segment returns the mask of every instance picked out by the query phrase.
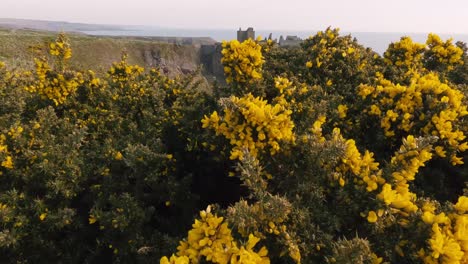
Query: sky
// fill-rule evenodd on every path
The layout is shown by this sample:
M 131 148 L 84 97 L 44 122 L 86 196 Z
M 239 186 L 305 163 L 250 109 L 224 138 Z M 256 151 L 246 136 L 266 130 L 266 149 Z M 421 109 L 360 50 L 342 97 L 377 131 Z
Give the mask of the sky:
M 231 0 L 90 0 L 1 0 L 0 18 L 18 18 L 102 24 L 131 25 L 145 25 L 175 28 L 214 29 L 236 29 L 240 27 L 245 28 L 251 26 L 257 29 L 288 30 L 322 30 L 329 26 L 338 27 L 343 31 L 354 32 L 402 32 L 406 33 L 427 32 L 457 34 L 468 34 L 468 0 L 392 0 L 388 1 L 378 0 Z

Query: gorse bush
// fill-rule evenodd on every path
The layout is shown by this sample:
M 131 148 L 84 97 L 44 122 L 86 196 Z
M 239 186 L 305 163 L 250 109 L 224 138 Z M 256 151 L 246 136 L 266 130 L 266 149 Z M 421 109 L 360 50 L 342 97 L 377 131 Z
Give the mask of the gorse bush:
M 425 44 L 414 43 L 408 36 L 390 45 L 383 57 L 358 43 L 350 36 L 340 36 L 338 29 L 329 28 L 307 39 L 300 47 L 287 49 L 254 40 L 223 42 L 222 57 L 227 85 L 214 87 L 212 94 L 199 90 L 200 79 L 195 75 L 169 79 L 156 70 L 128 64 L 125 53 L 103 76 L 88 70 L 71 69 L 66 61 L 73 55 L 69 40 L 61 33 L 54 42 L 36 48 L 35 71 L 9 70 L 0 62 L 0 251 L 3 262 L 15 263 L 259 263 L 468 263 L 468 171 L 465 164 L 468 150 L 466 45 L 442 40 L 432 33 Z
M 266 53 L 264 95 L 263 99 L 246 94 L 254 106 L 256 100 L 264 100 L 271 104 L 279 102 L 282 111 L 291 112 L 294 141 L 282 140 L 277 152 L 261 155 L 253 147 L 256 141 L 265 140 L 262 127 L 244 130 L 243 126 L 230 125 L 231 113 L 224 110 L 228 120 L 214 112 L 202 121 L 204 127 L 213 128 L 215 137 L 224 137 L 232 159 L 239 158 L 243 168 L 255 165 L 259 168 L 240 175 L 241 180 L 250 190 L 247 199 L 228 208 L 228 217 L 234 217 L 233 224 L 244 237 L 252 233 L 267 238 L 263 241 L 270 248 L 278 248 L 290 253 L 291 260 L 298 262 L 332 262 L 345 258 L 377 263 L 384 261 L 396 262 L 465 263 L 465 239 L 455 234 L 454 225 L 467 215 L 453 214 L 449 204 L 463 198 L 463 183 L 457 187 L 456 194 L 445 200 L 438 201 L 425 190 L 427 182 L 412 183 L 423 176 L 419 171 L 433 159 L 446 160 L 446 166 L 463 165 L 462 154 L 466 149 L 466 124 L 463 117 L 467 114 L 464 93 L 448 81 L 441 81 L 453 67 L 430 68 L 424 58 L 439 56 L 442 63 L 459 63 L 462 57 L 455 54 L 461 50 L 447 41 L 447 50 L 456 51 L 452 60 L 444 60 L 441 54 L 432 56 L 434 47 L 417 44 L 419 56 L 407 53 L 411 58 L 396 59 L 399 63 L 389 63 L 376 54 L 364 49 L 347 37 L 340 37 L 337 30 L 328 29 L 307 40 L 301 48 L 286 51 L 273 47 Z M 335 250 L 340 237 L 351 238 L 356 232 L 370 243 L 358 247 L 352 242 L 346 243 L 350 251 L 361 248 L 356 257 L 330 256 L 346 252 Z M 241 107 L 232 106 L 221 98 L 219 107 L 238 110 L 247 124 L 257 124 L 257 117 L 262 115 L 259 109 L 253 116 Z M 424 221 L 425 203 L 447 204 L 431 212 L 438 222 Z M 288 209 L 278 203 L 267 201 L 266 197 L 281 197 Z M 459 177 L 466 182 L 466 171 L 458 168 L 456 175 L 442 177 Z M 277 256 L 270 250 L 270 261 L 283 261 L 281 255 Z M 276 210 L 284 213 L 279 220 L 262 214 L 274 215 Z M 286 67 L 274 60 L 269 57 L 290 61 Z M 287 230 L 289 242 L 283 240 L 280 230 Z M 229 131 L 231 126 L 240 130 L 236 138 Z M 377 239 L 383 234 L 391 238 L 387 242 Z M 407 44 L 391 46 L 395 50 L 405 48 Z M 403 65 L 409 66 L 407 70 L 393 69 Z M 259 209 L 270 203 L 270 210 Z M 291 245 L 296 246 L 298 254 L 291 250 Z M 444 227 L 438 226 L 446 222 L 452 224 Z M 404 38 L 405 43 L 412 43 L 409 38 Z M 372 136 L 362 131 L 373 131 Z M 430 34 L 428 43 L 435 38 Z M 284 134 L 277 130 L 277 136 Z M 393 82 L 406 81 L 401 84 Z
M 1 196 L 2 212 L 1 249 L 4 259 L 33 262 L 51 261 L 56 262 L 85 262 L 112 261 L 131 262 L 138 257 L 138 249 L 144 248 L 150 254 L 162 254 L 160 244 L 175 244 L 185 226 L 191 222 L 197 199 L 190 191 L 190 175 L 183 172 L 183 168 L 177 165 L 179 157 L 176 153 L 186 139 L 181 139 L 181 144 L 167 137 L 175 130 L 186 131 L 190 130 L 191 121 L 184 121 L 196 106 L 192 101 L 197 97 L 202 104 L 203 100 L 196 88 L 197 83 L 182 79 L 174 80 L 162 76 L 155 70 L 145 73 L 141 67 L 128 65 L 124 58 L 113 65 L 106 76 L 98 79 L 92 71 L 76 72 L 67 68 L 68 51 L 55 53 L 54 48 L 68 46 L 66 38 L 60 35 L 57 41 L 49 46 L 50 54 L 45 53 L 37 60 L 35 72 L 9 73 L 2 68 L 0 91 L 2 95 L 1 135 L 2 143 Z

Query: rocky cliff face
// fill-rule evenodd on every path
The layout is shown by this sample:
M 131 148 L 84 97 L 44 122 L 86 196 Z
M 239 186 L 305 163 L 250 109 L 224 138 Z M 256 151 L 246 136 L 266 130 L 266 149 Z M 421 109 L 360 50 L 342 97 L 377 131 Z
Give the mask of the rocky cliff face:
M 163 49 L 159 46 L 157 47 L 146 47 L 140 51 L 145 64 L 149 67 L 153 67 L 158 68 L 165 74 L 172 75 L 189 74 L 195 72 L 200 65 L 199 52 L 198 48 L 187 46 L 189 47 L 179 47 L 175 46 L 169 49 L 170 50 Z
M 114 62 L 119 60 L 122 52 L 127 52 L 129 63 L 136 64 L 149 68 L 159 68 L 163 73 L 172 77 L 182 74 L 187 74 L 195 72 L 200 65 L 200 61 L 199 48 L 192 45 L 181 45 L 143 39 L 107 37 L 79 37 L 71 39 L 74 51 L 74 58 L 72 62 L 87 68 L 98 67 L 106 69 Z
M 223 67 L 221 62 L 222 54 L 221 55 L 222 48 L 221 44 L 218 43 L 213 45 L 202 45 L 200 49 L 200 61 L 203 66 L 205 75 L 214 80 L 224 82 L 224 74 Z

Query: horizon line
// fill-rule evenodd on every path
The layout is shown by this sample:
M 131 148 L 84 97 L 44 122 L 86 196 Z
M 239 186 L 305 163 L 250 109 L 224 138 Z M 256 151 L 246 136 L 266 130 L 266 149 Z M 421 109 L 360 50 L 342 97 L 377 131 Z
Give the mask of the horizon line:
M 27 18 L 0 17 L 0 19 L 6 19 L 31 21 L 52 22 L 72 24 L 80 24 L 100 26 L 128 27 L 149 27 L 165 29 L 193 30 L 232 30 L 233 32 L 237 32 L 237 29 L 243 27 L 234 27 L 230 28 L 224 27 L 215 28 L 211 27 L 196 27 L 166 26 L 150 24 L 125 24 L 103 23 L 82 22 L 78 21 L 54 20 L 37 19 Z M 428 34 L 430 33 L 448 35 L 464 35 L 468 36 L 468 32 L 464 33 L 458 32 L 446 32 L 424 31 L 413 31 L 409 32 L 401 31 L 386 31 L 364 30 L 351 30 L 347 29 L 345 30 L 340 27 L 334 27 L 330 25 L 327 28 L 329 27 L 333 29 L 338 28 L 340 32 L 347 33 L 377 33 L 410 34 Z M 282 31 L 303 32 L 303 33 L 310 32 L 318 32 L 323 30 L 311 29 L 299 29 L 277 28 L 274 29 L 270 28 L 256 28 L 253 26 L 247 26 L 246 28 L 252 27 L 256 31 Z

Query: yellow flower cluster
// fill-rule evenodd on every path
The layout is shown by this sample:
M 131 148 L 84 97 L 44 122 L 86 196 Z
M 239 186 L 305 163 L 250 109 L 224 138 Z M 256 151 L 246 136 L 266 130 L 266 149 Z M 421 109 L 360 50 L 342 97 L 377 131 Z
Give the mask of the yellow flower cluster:
M 422 210 L 424 211 L 422 219 L 425 223 L 431 226 L 431 236 L 427 241 L 430 250 L 427 253 L 423 248 L 418 252 L 419 256 L 423 259 L 424 263 L 431 264 L 435 263 L 448 264 L 457 264 L 468 263 L 468 197 L 462 195 L 454 206 L 455 212 L 446 216 L 444 212 L 435 215 L 435 207 L 428 206 Z
M 346 118 L 348 109 L 349 108 L 345 105 L 340 104 L 337 108 L 338 114 L 340 119 Z
M 382 215 L 383 209 L 382 211 L 381 209 L 377 211 L 377 213 L 374 211 L 369 211 L 368 213 L 367 220 L 369 223 L 373 223 L 377 222 L 379 216 L 380 218 Z
M 172 255 L 169 259 L 165 256 L 160 259 L 160 264 L 190 264 L 190 261 L 188 257 L 186 256 L 178 256 Z
M 243 159 L 243 150 L 247 149 L 254 157 L 258 156 L 259 152 L 269 149 L 271 156 L 280 151 L 280 142 L 285 142 L 294 143 L 295 137 L 293 132 L 294 124 L 291 119 L 292 111 L 279 104 L 272 105 L 259 97 L 254 97 L 251 93 L 240 98 L 233 96 L 229 98 L 224 110 L 224 115 L 220 117 L 216 111 L 209 116 L 205 116 L 202 121 L 203 128 L 212 128 L 216 133 L 216 135 L 222 135 L 229 140 L 232 147 L 230 159 Z
M 415 179 L 415 176 L 418 171 L 419 167 L 424 166 L 424 163 L 432 158 L 432 154 L 430 150 L 430 145 L 428 145 L 423 148 L 419 145 L 419 141 L 410 135 L 405 139 L 403 139 L 403 143 L 399 150 L 391 160 L 391 164 L 396 167 L 402 167 L 401 171 L 397 172 L 393 172 L 392 176 L 396 183 L 397 182 L 406 180 L 411 181 Z
M 421 214 L 421 220 L 432 227 L 430 237 L 427 241 L 428 249 L 420 249 L 418 254 L 425 263 L 437 264 L 441 263 L 448 264 L 455 264 L 468 263 L 468 197 L 462 195 L 454 206 L 455 212 L 447 215 L 443 212 L 436 214 L 436 208 L 434 202 L 427 201 L 419 209 L 416 203 L 416 195 L 409 190 L 409 182 L 413 181 L 420 167 L 432 158 L 431 145 L 422 143 L 422 139 L 416 139 L 411 135 L 404 139 L 402 145 L 391 160 L 391 178 L 388 182 L 380 176 L 382 171 L 378 169 L 378 163 L 374 162 L 370 153 L 360 154 L 355 145 L 353 140 L 346 140 L 346 151 L 341 164 L 337 170 L 341 178 L 345 172 L 352 172 L 358 179 L 357 184 L 367 183 L 367 192 L 375 191 L 380 192 L 375 196 L 394 211 L 405 218 L 419 210 Z M 385 214 L 385 209 L 379 209 L 375 211 L 369 211 L 366 218 L 369 223 L 374 223 Z M 398 223 L 404 226 L 408 223 L 408 219 L 401 219 Z M 339 130 L 335 129 L 334 136 L 343 139 L 339 133 Z M 397 244 L 396 249 L 403 255 L 402 249 Z M 371 173 L 375 174 L 371 177 L 367 176 Z
M 49 53 L 53 56 L 57 56 L 60 60 L 64 61 L 72 57 L 72 50 L 68 41 L 64 33 L 60 33 L 57 38 L 56 41 L 49 44 Z
M 373 156 L 374 154 L 366 150 L 363 156 L 357 148 L 354 140 L 350 139 L 345 141 L 346 148 L 344 156 L 342 157 L 341 164 L 335 170 L 339 173 L 335 175 L 335 179 L 339 182 L 340 186 L 344 186 L 346 182 L 344 178 L 347 172 L 352 173 L 356 178 L 356 183 L 365 187 L 367 192 L 371 192 L 377 190 L 378 186 L 384 184 L 386 180 L 381 177 L 382 172 L 379 168 L 379 163 L 374 160 Z M 335 128 L 333 132 L 334 137 L 344 141 L 339 129 Z
M 250 234 L 248 240 L 245 244 L 238 244 L 234 239 L 228 226 L 222 217 L 218 217 L 210 212 L 210 207 L 205 211 L 200 212 L 200 220 L 196 219 L 190 231 L 186 240 L 180 242 L 177 255 L 180 257 L 173 256 L 169 259 L 166 257 L 161 258 L 160 264 L 171 263 L 190 263 L 199 263 L 203 259 L 212 263 L 216 263 L 225 264 L 229 263 L 236 264 L 269 264 L 268 251 L 264 246 L 257 253 L 254 248 L 260 239 Z
M 455 210 L 459 211 L 458 212 L 458 213 L 463 214 L 468 213 L 468 197 L 466 196 L 460 196 L 457 202 L 454 206 Z M 468 239 L 468 236 L 467 237 Z
M 265 208 L 265 203 L 258 202 L 250 205 L 245 201 L 241 201 L 237 204 L 249 210 L 244 212 L 254 221 L 249 221 L 241 220 L 242 224 L 236 226 L 239 233 L 244 237 L 245 237 L 252 233 L 257 237 L 264 238 L 268 234 L 272 234 L 281 237 L 282 244 L 286 247 L 290 257 L 297 263 L 301 263 L 301 253 L 297 243 L 288 231 L 285 221 L 290 213 L 290 209 L 284 206 L 281 211 L 272 212 L 270 208 Z M 236 221 L 236 218 L 231 219 L 232 222 Z
M 416 212 L 419 208 L 415 205 L 416 195 L 409 190 L 409 182 L 414 180 L 419 168 L 432 158 L 431 149 L 431 145 L 422 146 L 419 139 L 416 139 L 411 135 L 404 139 L 400 149 L 391 160 L 392 178 L 388 181 L 382 177 L 382 171 L 379 167 L 379 163 L 375 162 L 373 158 L 373 154 L 366 150 L 362 156 L 357 148 L 354 140 L 345 140 L 346 148 L 340 165 L 336 169 L 335 180 L 337 180 L 341 186 L 345 185 L 346 181 L 345 177 L 346 173 L 351 173 L 354 177 L 353 182 L 361 186 L 364 186 L 367 192 L 376 192 L 376 197 L 388 206 L 405 216 L 409 213 Z M 383 215 L 379 208 L 378 212 L 370 211 L 367 216 L 368 221 L 372 223 L 377 221 L 378 217 Z M 335 139 L 344 140 L 340 133 L 339 129 L 335 128 L 333 132 Z
M 461 48 L 456 46 L 452 44 L 452 39 L 449 39 L 443 42 L 438 35 L 433 34 L 429 34 L 426 43 L 429 49 L 429 50 L 426 56 L 426 59 L 430 60 L 434 63 L 440 64 L 447 65 L 447 70 L 452 70 L 455 65 L 464 63 L 462 58 L 463 52 Z
M 333 53 L 337 52 L 336 48 L 330 49 L 333 43 L 339 35 L 339 29 L 333 29 L 327 28 L 325 32 L 321 31 L 318 32 L 317 35 L 320 39 L 319 43 L 311 48 L 313 53 L 317 53 L 315 57 L 307 62 L 306 65 L 307 68 L 314 68 L 312 67 L 320 68 L 324 61 L 328 61 L 333 57 Z M 346 52 L 342 52 L 343 55 L 344 53 L 346 57 Z M 332 53 L 329 52 L 332 51 Z
M 273 47 L 275 46 L 276 42 L 275 43 L 272 39 L 268 39 L 265 43 L 265 41 L 261 41 L 261 40 L 258 36 L 257 40 L 262 46 L 263 51 L 266 53 L 270 52 Z
M 171 123 L 174 125 L 180 124 L 180 120 L 184 117 L 184 104 L 180 104 L 183 102 L 190 102 L 196 100 L 196 97 L 199 93 L 190 86 L 184 86 L 180 83 L 178 78 L 174 79 L 169 78 L 165 76 L 160 76 L 159 71 L 151 70 L 153 76 L 158 79 L 158 81 L 162 87 L 165 92 L 164 103 L 167 107 L 165 113 L 164 111 L 165 119 L 164 117 L 165 122 Z
M 71 58 L 72 53 L 69 42 L 65 35 L 61 33 L 54 42 L 49 44 L 49 53 L 56 58 L 56 69 L 52 69 L 45 57 L 41 58 L 35 58 L 35 70 L 36 78 L 33 84 L 24 88 L 31 93 L 38 93 L 42 97 L 53 101 L 57 105 L 63 104 L 66 101 L 67 97 L 75 92 L 79 84 L 84 83 L 83 78 L 81 73 L 76 73 L 65 69 L 65 64 L 67 60 Z
M 309 129 L 312 134 L 317 138 L 319 142 L 325 142 L 325 137 L 323 137 L 322 130 L 323 123 L 324 125 L 326 121 L 326 116 L 322 115 L 321 114 L 313 124 L 311 128 Z
M 0 158 L 1 164 L 0 162 L 1 167 L 7 168 L 8 169 L 12 169 L 14 168 L 14 164 L 12 160 L 12 157 L 9 152 L 6 144 L 5 143 L 6 139 L 5 135 L 1 134 L 0 135 Z M 2 175 L 2 173 L 0 170 L 0 175 Z
M 284 91 L 285 89 L 289 90 L 287 89 L 292 86 L 292 82 L 287 79 L 288 78 L 279 77 L 275 77 L 274 82 L 275 80 L 275 89 L 276 87 L 279 91 L 281 95 Z
M 336 60 L 342 60 L 352 64 L 360 70 L 362 70 L 368 65 L 368 61 L 364 57 L 356 43 L 349 36 L 339 37 L 339 28 L 333 29 L 328 28 L 324 31 L 320 31 L 315 35 L 306 40 L 306 44 L 307 60 L 305 65 L 310 71 L 314 71 L 315 74 L 319 73 L 323 73 L 323 76 L 326 76 L 326 70 L 322 71 L 317 71 L 317 70 L 326 68 L 330 66 L 336 65 Z M 333 81 L 325 78 L 322 79 L 320 84 L 324 86 L 333 86 Z M 322 78 L 320 75 L 318 78 Z
M 306 84 L 301 84 L 301 88 L 299 89 L 287 78 L 278 76 L 274 78 L 274 82 L 275 88 L 280 92 L 277 96 L 273 98 L 272 102 L 280 105 L 291 110 L 296 113 L 302 112 L 303 108 L 303 103 L 299 101 L 295 101 L 303 94 L 308 92 L 308 88 Z
M 202 256 L 207 258 L 207 260 L 217 263 L 227 263 L 229 256 L 224 252 L 233 244 L 233 237 L 227 223 L 223 223 L 223 218 L 215 216 L 209 210 L 200 212 L 200 220 L 196 219 L 194 224 L 192 225 L 192 229 L 188 233 L 187 241 L 181 241 L 178 250 L 178 255 L 182 256 L 186 256 L 195 263 L 199 262 Z
M 24 130 L 22 126 L 21 125 L 17 125 L 11 128 L 10 129 L 8 133 L 9 136 L 13 139 L 17 138 L 21 135 Z
M 393 83 L 380 77 L 380 84 L 376 87 L 365 85 L 361 85 L 358 89 L 358 93 L 363 99 L 368 98 L 371 100 L 370 106 L 367 113 L 379 117 L 381 125 L 387 137 L 392 137 L 396 135 L 396 132 L 406 134 L 433 136 L 439 137 L 439 142 L 437 143 L 436 152 L 440 157 L 445 157 L 445 150 L 451 150 L 451 161 L 454 165 L 463 163 L 461 159 L 456 156 L 456 152 L 462 152 L 468 149 L 468 143 L 463 142 L 466 138 L 463 132 L 457 126 L 459 118 L 468 115 L 467 107 L 463 102 L 464 96 L 462 92 L 451 87 L 445 83 L 441 82 L 436 74 L 431 73 L 423 76 L 414 75 L 409 86 L 404 86 Z
M 270 262 L 268 256 L 268 252 L 266 247 L 262 247 L 257 253 L 254 250 L 255 245 L 261 240 L 250 233 L 247 243 L 245 245 L 241 245 L 239 249 L 235 247 L 232 249 L 233 253 L 230 259 L 230 263 L 235 264 L 243 264 L 241 263 L 250 264 L 269 264 Z
M 401 210 L 407 213 L 416 212 L 418 208 L 414 202 L 416 199 L 416 195 L 410 191 L 408 182 L 414 181 L 417 173 L 420 167 L 424 166 L 425 163 L 432 158 L 431 149 L 430 145 L 424 146 L 420 146 L 419 141 L 414 138 L 415 137 L 411 135 L 404 139 L 402 145 L 399 150 L 391 160 L 391 166 L 396 169 L 392 174 L 392 179 L 391 183 L 385 183 L 382 187 L 382 191 L 376 196 L 382 201 L 393 208 Z
M 68 96 L 74 93 L 79 85 L 83 82 L 81 73 L 65 72 L 61 73 L 53 70 L 49 65 L 45 59 L 39 59 L 35 58 L 35 69 L 36 77 L 35 82 L 31 85 L 24 88 L 31 93 L 37 93 L 43 97 L 53 101 L 57 105 L 63 104 L 66 100 Z
M 422 59 L 426 46 L 423 44 L 413 42 L 411 38 L 407 36 L 401 38 L 399 42 L 391 43 L 384 55 L 384 62 L 390 65 L 394 65 L 400 67 L 402 66 L 406 69 L 417 69 L 422 68 Z
M 225 40 L 222 44 L 223 49 L 221 62 L 223 63 L 227 84 L 235 81 L 238 83 L 252 83 L 254 80 L 262 78 L 262 66 L 264 62 L 261 47 L 258 43 L 251 39 L 249 39 L 241 43 L 239 41 L 235 40 L 227 42 Z
M 116 83 L 120 83 L 121 88 L 123 88 L 125 82 L 127 82 L 131 80 L 134 80 L 144 72 L 144 68 L 141 67 L 137 65 L 129 65 L 127 62 L 127 55 L 123 54 L 120 62 L 116 63 L 114 63 L 108 72 L 108 76 L 112 79 L 112 81 Z

